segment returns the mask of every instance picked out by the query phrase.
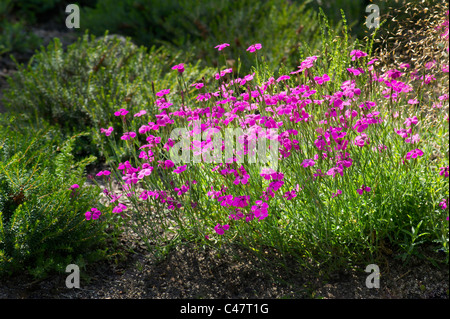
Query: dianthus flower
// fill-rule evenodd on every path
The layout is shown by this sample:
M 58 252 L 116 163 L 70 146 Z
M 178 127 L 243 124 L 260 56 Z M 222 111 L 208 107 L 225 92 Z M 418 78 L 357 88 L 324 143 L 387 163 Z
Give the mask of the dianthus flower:
M 90 220 L 91 219 L 95 220 L 99 218 L 101 214 L 101 213 L 98 209 L 94 208 L 91 208 L 91 210 L 85 213 L 86 220 Z
M 118 112 L 117 110 L 114 114 L 116 116 L 124 116 L 130 112 L 125 109 L 121 108 L 121 110 L 120 108 Z
M 338 189 L 336 193 L 332 193 L 332 196 L 331 197 L 333 198 L 338 196 L 342 194 L 342 191 Z
M 180 166 L 173 170 L 175 171 L 172 172 L 179 174 L 186 170 L 187 166 L 188 165 L 182 165 L 184 166 Z
M 362 195 L 365 192 L 363 191 L 367 192 L 370 192 L 371 190 L 371 188 L 364 185 L 362 185 L 360 189 L 357 189 L 358 194 Z
M 107 170 L 103 170 L 105 171 L 99 171 L 96 175 L 96 176 L 100 176 L 104 175 L 107 176 L 111 174 L 111 172 Z
M 214 231 L 215 230 L 217 234 L 222 235 L 223 235 L 225 231 L 229 229 L 229 225 L 223 225 L 223 226 L 219 224 L 218 224 L 214 227 Z
M 267 207 L 268 209 L 268 205 L 267 203 L 260 200 L 258 200 L 254 203 L 257 205 L 252 206 L 251 211 L 257 219 L 258 217 L 260 221 L 264 219 L 268 216 L 268 212 Z
M 122 211 L 127 209 L 127 208 L 124 204 L 120 203 L 115 207 L 113 208 L 112 213 L 121 213 Z
M 449 166 L 445 167 L 440 167 L 440 171 L 441 170 L 439 174 L 440 175 L 445 177 L 449 177 Z
M 162 90 L 156 93 L 156 96 L 161 97 L 170 93 L 170 89 L 164 89 L 166 90 Z
M 410 160 L 412 158 L 416 158 L 420 156 L 424 156 L 422 155 L 424 154 L 422 150 L 418 149 L 415 149 L 407 153 L 407 156 L 406 154 L 405 159 Z
M 229 46 L 231 45 L 227 43 L 222 43 L 224 44 L 220 44 L 214 47 L 217 49 L 219 50 L 217 51 L 220 51 Z
M 311 159 L 305 159 L 302 163 L 301 165 L 306 168 L 306 167 L 310 166 L 314 166 L 315 165 L 315 161 Z
M 185 69 L 184 68 L 184 64 L 182 63 L 177 65 L 176 65 L 172 67 L 172 70 L 178 70 L 179 73 L 183 73 Z
M 122 135 L 121 140 L 130 140 L 132 138 L 136 137 L 136 133 L 134 132 L 125 132 L 123 136 Z
M 100 132 L 103 133 L 105 133 L 106 136 L 110 136 L 114 129 L 112 128 L 114 127 L 109 127 L 108 129 L 100 128 Z
M 357 146 L 362 147 L 366 144 L 370 144 L 370 140 L 365 133 L 362 133 L 361 136 L 357 136 L 354 141 L 354 144 Z
M 260 50 L 262 47 L 262 45 L 258 43 L 253 45 L 252 45 L 248 47 L 247 51 L 251 52 L 252 53 L 256 51 L 256 50 Z
M 418 123 L 418 121 L 417 116 L 412 117 L 414 118 L 407 118 L 404 123 L 406 127 L 409 127 Z

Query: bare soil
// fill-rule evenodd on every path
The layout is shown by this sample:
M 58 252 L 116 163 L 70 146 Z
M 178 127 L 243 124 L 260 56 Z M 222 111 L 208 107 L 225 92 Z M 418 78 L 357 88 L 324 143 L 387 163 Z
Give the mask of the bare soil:
M 364 271 L 366 267 L 349 267 L 348 269 L 325 273 L 318 266 L 307 269 L 299 269 L 294 273 L 286 274 L 283 270 L 271 269 L 272 275 L 265 272 L 262 264 L 252 256 L 236 248 L 218 256 L 217 252 L 212 249 L 196 247 L 192 244 L 180 245 L 160 261 L 156 261 L 134 241 L 127 243 L 124 238 L 124 244 L 134 248 L 134 253 L 126 253 L 122 259 L 113 259 L 93 264 L 81 269 L 80 288 L 67 289 L 65 281 L 68 274 L 55 274 L 43 280 L 35 281 L 30 277 L 19 276 L 3 279 L 0 286 L 0 299 L 184 299 L 413 299 L 449 299 L 449 267 L 444 265 L 435 266 L 421 258 L 414 257 L 405 263 L 393 254 L 380 265 L 380 288 L 368 288 L 365 284 L 369 274 Z

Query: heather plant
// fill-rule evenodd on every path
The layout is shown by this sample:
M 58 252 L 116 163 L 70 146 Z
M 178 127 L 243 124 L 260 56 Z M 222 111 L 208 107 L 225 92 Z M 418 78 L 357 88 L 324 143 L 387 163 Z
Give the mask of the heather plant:
M 19 273 L 41 278 L 53 272 L 64 272 L 67 265 L 74 263 L 83 268 L 87 263 L 106 257 L 106 239 L 111 230 L 106 220 L 97 224 L 85 220 L 84 213 L 92 208 L 102 209 L 98 201 L 99 190 L 87 185 L 85 176 L 86 172 L 85 167 L 96 159 L 92 156 L 76 163 L 71 152 L 76 136 L 66 139 L 55 129 L 44 126 L 36 130 L 17 125 L 20 119 L 3 115 L 0 120 L 0 276 Z
M 292 257 L 303 265 L 314 263 L 331 265 L 378 260 L 384 255 L 398 251 L 406 258 L 418 252 L 417 247 L 425 243 L 431 244 L 435 252 L 444 251 L 448 263 L 448 93 L 443 86 L 436 90 L 428 90 L 435 76 L 448 80 L 448 67 L 430 69 L 429 73 L 411 78 L 405 72 L 394 69 L 383 70 L 379 60 L 371 55 L 371 47 L 352 42 L 346 34 L 336 37 L 327 31 L 326 21 L 322 20 L 322 33 L 325 49 L 302 59 L 296 70 L 287 71 L 286 67 L 274 72 L 264 64 L 264 52 L 270 49 L 263 42 L 251 44 L 244 53 L 256 62 L 251 74 L 237 75 L 232 68 L 225 68 L 214 76 L 213 84 L 186 81 L 184 75 L 188 67 L 173 63 L 171 72 L 177 75 L 179 88 L 195 88 L 178 103 L 171 103 L 176 96 L 170 88 L 156 91 L 153 108 L 159 111 L 151 115 L 143 110 L 134 114 L 123 107 L 113 114 L 120 119 L 123 132 L 122 138 L 131 156 L 96 174 L 105 179 L 106 188 L 103 193 L 110 204 L 109 211 L 142 238 L 152 252 L 162 255 L 171 245 L 187 239 L 210 245 L 239 245 L 263 257 L 275 254 Z M 423 103 L 442 103 L 433 110 L 437 124 L 430 130 L 426 117 L 415 105 Z M 215 46 L 216 53 L 227 59 L 232 43 L 222 43 Z M 447 52 L 448 21 L 434 32 L 444 33 L 444 38 L 438 37 Z M 105 141 L 117 152 L 116 142 L 107 130 L 103 130 Z M 111 185 L 114 180 L 122 185 L 122 193 L 113 193 Z

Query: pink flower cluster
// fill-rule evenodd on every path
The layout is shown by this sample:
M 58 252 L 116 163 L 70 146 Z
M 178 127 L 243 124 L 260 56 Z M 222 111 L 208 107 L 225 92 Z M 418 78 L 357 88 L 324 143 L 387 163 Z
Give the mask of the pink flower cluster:
M 213 132 L 221 132 L 222 128 L 233 127 L 247 129 L 246 133 L 238 138 L 238 143 L 247 146 L 261 134 L 268 140 L 277 142 L 278 160 L 290 163 L 290 159 L 300 167 L 294 174 L 302 174 L 302 179 L 318 183 L 324 181 L 343 189 L 346 195 L 350 193 L 337 184 L 345 174 L 359 168 L 360 154 L 365 153 L 382 157 L 394 150 L 381 143 L 377 130 L 389 121 L 399 124 L 389 128 L 391 134 L 404 145 L 406 154 L 403 160 L 411 160 L 425 155 L 418 145 L 420 138 L 416 131 L 421 124 L 416 116 L 401 119 L 398 114 L 387 116 L 376 108 L 385 101 L 409 101 L 413 108 L 417 101 L 413 96 L 404 97 L 414 89 L 403 78 L 403 71 L 392 69 L 380 74 L 375 71 L 376 58 L 364 65 L 368 53 L 359 50 L 353 50 L 350 55 L 357 66 L 347 68 L 350 79 L 337 86 L 335 91 L 331 92 L 330 75 L 322 73 L 314 74 L 314 65 L 320 57 L 312 56 L 303 60 L 295 71 L 270 78 L 261 83 L 256 83 L 255 72 L 239 78 L 233 78 L 233 68 L 228 68 L 220 71 L 210 80 L 218 84 L 218 89 L 210 91 L 206 81 L 190 84 L 195 95 L 188 104 L 179 105 L 172 98 L 170 88 L 156 92 L 155 114 L 149 115 L 143 110 L 134 115 L 134 121 L 146 122 L 132 127 L 140 129 L 123 133 L 122 140 L 138 139 L 145 140 L 146 144 L 139 147 L 138 158 L 142 161 L 134 165 L 127 161 L 119 164 L 117 168 L 127 191 L 127 196 L 137 195 L 140 201 L 147 201 L 163 209 L 175 210 L 202 209 L 200 199 L 184 200 L 190 192 L 198 196 L 199 187 L 196 180 L 187 180 L 193 170 L 190 164 L 180 165 L 168 158 L 176 143 L 172 138 L 162 137 L 178 120 L 182 121 L 188 136 L 202 135 L 202 141 L 190 141 L 189 150 L 195 155 L 203 155 L 214 148 L 212 141 Z M 217 235 L 224 235 L 239 219 L 246 222 L 265 221 L 278 208 L 275 202 L 281 198 L 294 205 L 305 186 L 286 177 L 282 171 L 266 170 L 258 176 L 250 169 L 237 161 L 238 153 L 233 153 L 233 162 L 201 167 L 208 171 L 207 200 L 213 209 L 219 209 L 227 212 L 228 220 L 210 224 Z M 359 78 L 368 76 L 383 89 L 382 101 L 372 101 L 362 88 L 358 88 Z M 362 200 L 379 189 L 360 184 L 353 185 Z M 86 214 L 87 219 L 97 219 L 101 213 L 94 209 Z M 121 213 L 128 208 L 119 202 L 113 209 L 113 213 Z M 247 51 L 253 54 L 263 46 L 258 43 L 250 46 Z M 120 108 L 115 114 L 126 120 L 128 111 Z M 186 68 L 183 63 L 171 68 L 182 74 Z M 448 167 L 441 167 L 439 175 L 449 177 Z M 343 195 L 341 189 L 331 192 L 331 199 Z M 219 52 L 231 45 L 225 43 L 214 46 Z M 110 128 L 99 130 L 108 137 L 114 129 Z M 145 182 L 153 179 L 161 180 L 163 186 Z M 96 176 L 109 175 L 111 171 L 100 171 Z M 404 64 L 397 67 L 402 70 L 408 69 L 409 65 Z M 138 184 L 145 187 L 135 195 Z M 111 201 L 116 202 L 119 198 L 111 195 Z M 448 100 L 448 96 L 442 96 L 441 102 Z M 311 145 L 301 145 L 309 139 Z M 422 81 L 433 81 L 432 76 Z M 145 118 L 154 116 L 153 122 Z M 262 183 L 255 186 L 255 180 Z M 430 63 L 430 69 L 436 68 Z M 249 154 L 246 147 L 244 154 Z

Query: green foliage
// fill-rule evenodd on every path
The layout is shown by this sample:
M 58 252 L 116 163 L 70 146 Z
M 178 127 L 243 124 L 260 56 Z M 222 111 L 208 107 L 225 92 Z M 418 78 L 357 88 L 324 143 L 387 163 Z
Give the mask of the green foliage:
M 307 1 L 291 3 L 283 0 L 274 0 L 254 1 L 250 0 L 230 1 L 207 0 L 195 1 L 156 0 L 148 1 L 123 0 L 119 1 L 100 0 L 95 8 L 85 8 L 83 12 L 83 23 L 82 27 L 98 35 L 102 34 L 105 29 L 111 32 L 130 36 L 139 44 L 149 46 L 162 44 L 193 53 L 196 58 L 200 58 L 207 65 L 224 65 L 223 56 L 213 47 L 222 43 L 229 43 L 230 47 L 225 50 L 228 63 L 232 64 L 240 58 L 242 65 L 242 72 L 250 72 L 254 56 L 245 50 L 254 43 L 262 43 L 269 66 L 276 70 L 282 62 L 292 68 L 297 66 L 299 61 L 298 49 L 302 42 L 306 42 L 313 48 L 320 46 L 317 13 L 311 8 L 307 8 Z
M 27 272 L 41 278 L 51 271 L 63 271 L 67 265 L 81 259 L 89 261 L 91 256 L 97 258 L 101 256 L 102 244 L 106 238 L 106 225 L 85 220 L 84 213 L 96 205 L 99 191 L 92 187 L 85 185 L 85 166 L 96 159 L 92 156 L 76 164 L 71 153 L 76 136 L 63 142 L 61 135 L 54 129 L 27 131 L 13 126 L 14 118 L 9 119 L 1 117 L 0 130 L 0 275 L 18 272 Z M 69 188 L 76 183 L 81 187 L 73 191 Z
M 366 28 L 365 24 L 365 17 L 367 14 L 365 11 L 366 6 L 372 2 L 369 0 L 361 0 L 357 1 L 351 0 L 336 0 L 332 1 L 326 0 L 315 0 L 309 5 L 318 11 L 320 7 L 324 11 L 327 17 L 329 18 L 332 25 L 338 24 L 341 20 L 342 16 L 340 10 L 343 10 L 349 22 L 349 26 L 350 32 L 353 36 L 362 37 Z
M 20 17 L 29 24 L 33 24 L 37 22 L 46 22 L 49 18 L 59 14 L 63 23 L 65 14 L 65 9 L 68 4 L 76 4 L 80 6 L 90 6 L 95 5 L 96 0 L 82 0 L 74 1 L 52 0 L 6 0 L 10 5 L 12 11 L 14 15 Z
M 138 47 L 128 39 L 117 37 L 107 36 L 97 39 L 86 34 L 65 50 L 57 38 L 48 46 L 35 55 L 27 66 L 18 66 L 18 71 L 9 81 L 10 88 L 5 91 L 5 107 L 11 111 L 27 114 L 28 118 L 41 118 L 53 125 L 58 125 L 67 136 L 83 131 L 92 131 L 91 135 L 83 138 L 74 146 L 76 155 L 93 154 L 98 155 L 98 147 L 95 143 L 95 138 L 99 136 L 99 129 L 120 124 L 121 119 L 113 114 L 121 107 L 133 112 L 145 110 L 153 115 L 155 97 L 152 85 L 153 81 L 157 82 L 154 90 L 170 89 L 175 92 L 178 88 L 177 80 L 178 72 L 170 69 L 175 64 L 186 62 L 187 57 L 178 52 L 173 53 L 166 49 Z M 214 71 L 210 68 L 200 69 L 198 64 L 187 64 L 184 76 L 189 82 L 200 81 L 202 77 L 211 78 Z
M 37 36 L 27 31 L 27 27 L 23 19 L 15 20 L 9 18 L 13 8 L 13 0 L 5 0 L 0 3 L 0 56 L 12 52 L 24 52 L 36 49 L 40 42 Z

